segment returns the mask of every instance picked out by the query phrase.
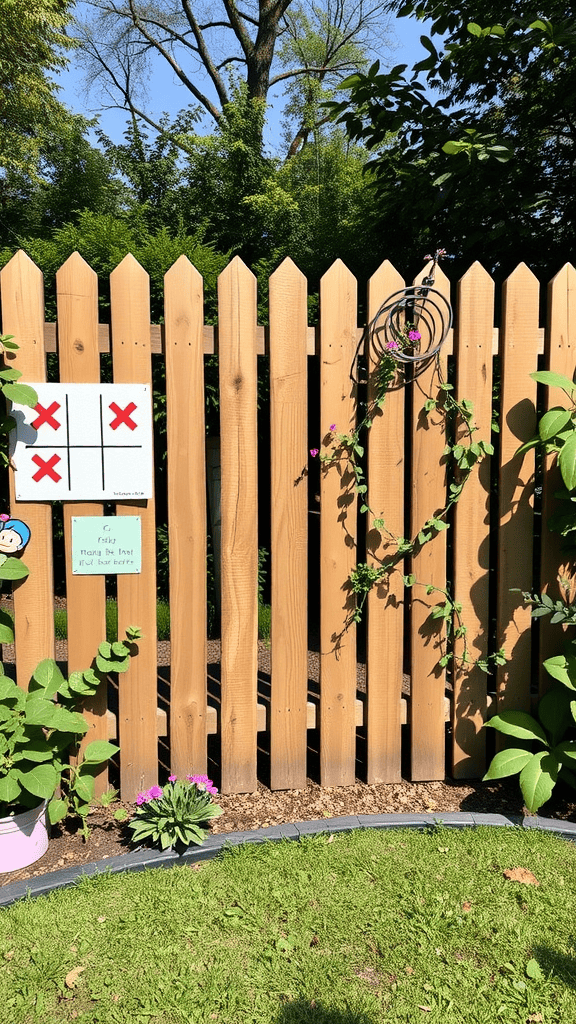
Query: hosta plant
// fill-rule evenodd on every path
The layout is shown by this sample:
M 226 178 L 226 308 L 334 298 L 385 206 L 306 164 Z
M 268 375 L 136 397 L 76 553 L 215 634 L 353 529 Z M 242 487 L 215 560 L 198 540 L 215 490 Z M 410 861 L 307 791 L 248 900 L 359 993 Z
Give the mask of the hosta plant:
M 567 643 L 565 655 L 551 657 L 543 665 L 556 682 L 538 703 L 537 718 L 523 711 L 504 711 L 489 720 L 486 725 L 520 741 L 519 746 L 506 748 L 495 755 L 483 781 L 497 779 L 517 774 L 526 808 L 534 813 L 549 800 L 559 777 L 576 788 L 576 716 L 576 642 Z M 531 747 L 536 743 L 541 748 L 534 752 Z
M 73 672 L 67 680 L 52 659 L 42 660 L 33 674 L 27 692 L 4 674 L 0 664 L 0 817 L 6 817 L 48 800 L 49 821 L 53 824 L 72 812 L 82 819 L 84 836 L 88 833 L 86 822 L 90 803 L 94 795 L 95 775 L 100 768 L 119 748 L 104 740 L 94 741 L 86 746 L 79 764 L 70 764 L 70 754 L 77 755 L 80 741 L 89 728 L 79 709 L 83 700 L 94 695 L 104 675 L 127 671 L 140 631 L 130 627 L 126 632 L 126 641 L 112 644 L 105 642 L 100 645 L 93 667 L 83 672 Z M 3 622 L 4 633 L 9 627 Z
M 147 840 L 160 846 L 163 850 L 179 844 L 187 848 L 192 843 L 200 846 L 208 834 L 204 827 L 209 820 L 222 814 L 222 809 L 211 800 L 218 792 L 207 776 L 188 776 L 180 781 L 172 775 L 164 787 L 155 786 L 138 795 L 136 811 L 128 826 L 133 832 L 133 842 L 141 842 Z

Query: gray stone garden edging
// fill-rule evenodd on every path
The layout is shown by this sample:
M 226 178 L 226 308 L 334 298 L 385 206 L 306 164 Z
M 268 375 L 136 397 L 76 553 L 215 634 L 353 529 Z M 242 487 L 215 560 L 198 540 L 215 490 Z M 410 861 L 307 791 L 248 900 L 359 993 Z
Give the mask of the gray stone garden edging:
M 513 826 L 554 832 L 576 842 L 576 823 L 536 816 L 525 817 L 463 812 L 452 812 L 443 814 L 392 814 L 348 816 L 286 824 L 249 831 L 209 835 L 201 847 L 192 847 L 180 855 L 174 852 L 139 849 L 133 852 L 53 872 L 23 881 L 5 884 L 0 889 L 0 907 L 5 907 L 27 896 L 34 897 L 48 894 L 54 890 L 74 885 L 83 876 L 108 873 L 113 874 L 126 871 L 138 871 L 150 868 L 167 868 L 177 865 L 186 865 L 214 858 L 226 847 L 235 846 L 248 842 L 255 843 L 285 839 L 296 840 L 302 836 L 353 831 L 358 828 L 392 828 L 405 827 L 423 829 L 438 826 L 461 828 L 480 826 Z

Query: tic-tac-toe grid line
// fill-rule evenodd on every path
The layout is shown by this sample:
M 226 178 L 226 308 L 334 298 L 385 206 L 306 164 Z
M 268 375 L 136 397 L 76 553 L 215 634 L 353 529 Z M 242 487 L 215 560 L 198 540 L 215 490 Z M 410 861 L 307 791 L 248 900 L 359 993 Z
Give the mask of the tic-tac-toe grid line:
M 102 489 L 105 490 L 105 449 L 142 449 L 142 444 L 104 444 L 104 419 L 102 394 L 99 395 L 100 445 L 88 444 L 72 444 L 70 440 L 69 399 L 66 393 L 65 400 L 66 444 L 26 444 L 25 448 L 56 450 L 66 450 L 68 490 L 71 490 L 71 470 L 70 451 L 80 449 L 99 449 L 101 453 Z M 121 409 L 116 402 L 111 402 L 109 408 L 115 418 L 108 424 L 113 431 L 124 424 L 132 431 L 138 426 L 131 418 L 137 407 L 134 402 L 129 402 L 125 409 Z M 55 467 L 57 462 L 61 461 L 61 457 L 56 454 L 51 458 L 45 461 L 38 455 L 33 455 L 32 460 L 38 467 L 37 471 L 31 478 L 38 483 L 44 476 L 48 476 L 56 483 L 62 479 Z M 38 418 L 31 424 L 33 429 L 39 430 L 45 423 L 55 429 L 60 429 L 60 423 L 55 419 L 55 415 L 62 406 L 54 400 L 48 408 L 44 408 L 39 401 L 33 410 L 38 413 Z

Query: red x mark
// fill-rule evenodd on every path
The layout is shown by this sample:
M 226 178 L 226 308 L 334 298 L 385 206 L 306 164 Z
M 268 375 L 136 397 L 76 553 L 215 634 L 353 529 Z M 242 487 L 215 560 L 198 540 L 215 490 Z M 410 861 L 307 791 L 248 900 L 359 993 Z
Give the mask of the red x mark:
M 46 409 L 39 403 L 35 406 L 34 411 L 39 414 L 37 418 L 32 424 L 33 429 L 38 429 L 44 423 L 49 424 L 53 429 L 57 430 L 60 426 L 60 425 L 53 415 L 60 407 L 59 403 L 55 401 Z
M 62 478 L 54 469 L 55 464 L 60 461 L 60 457 L 56 453 L 47 461 L 43 460 L 39 455 L 35 454 L 32 457 L 32 461 L 36 463 L 40 469 L 33 475 L 32 479 L 37 482 L 41 480 L 44 476 L 48 476 L 55 482 L 59 482 Z
M 109 407 L 116 417 L 110 424 L 111 428 L 115 431 L 122 423 L 129 427 L 132 431 L 136 429 L 137 425 L 130 417 L 131 415 L 137 407 L 133 402 L 129 403 L 123 411 L 115 402 L 112 402 Z

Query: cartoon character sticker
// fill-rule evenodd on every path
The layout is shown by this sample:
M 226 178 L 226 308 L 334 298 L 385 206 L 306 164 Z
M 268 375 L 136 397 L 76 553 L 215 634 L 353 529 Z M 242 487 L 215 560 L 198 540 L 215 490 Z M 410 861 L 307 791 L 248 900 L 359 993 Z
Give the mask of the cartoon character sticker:
M 30 528 L 22 521 L 18 519 L 13 519 L 3 513 L 0 517 L 1 524 L 0 527 L 0 555 L 9 556 L 22 552 L 30 539 L 31 533 Z

